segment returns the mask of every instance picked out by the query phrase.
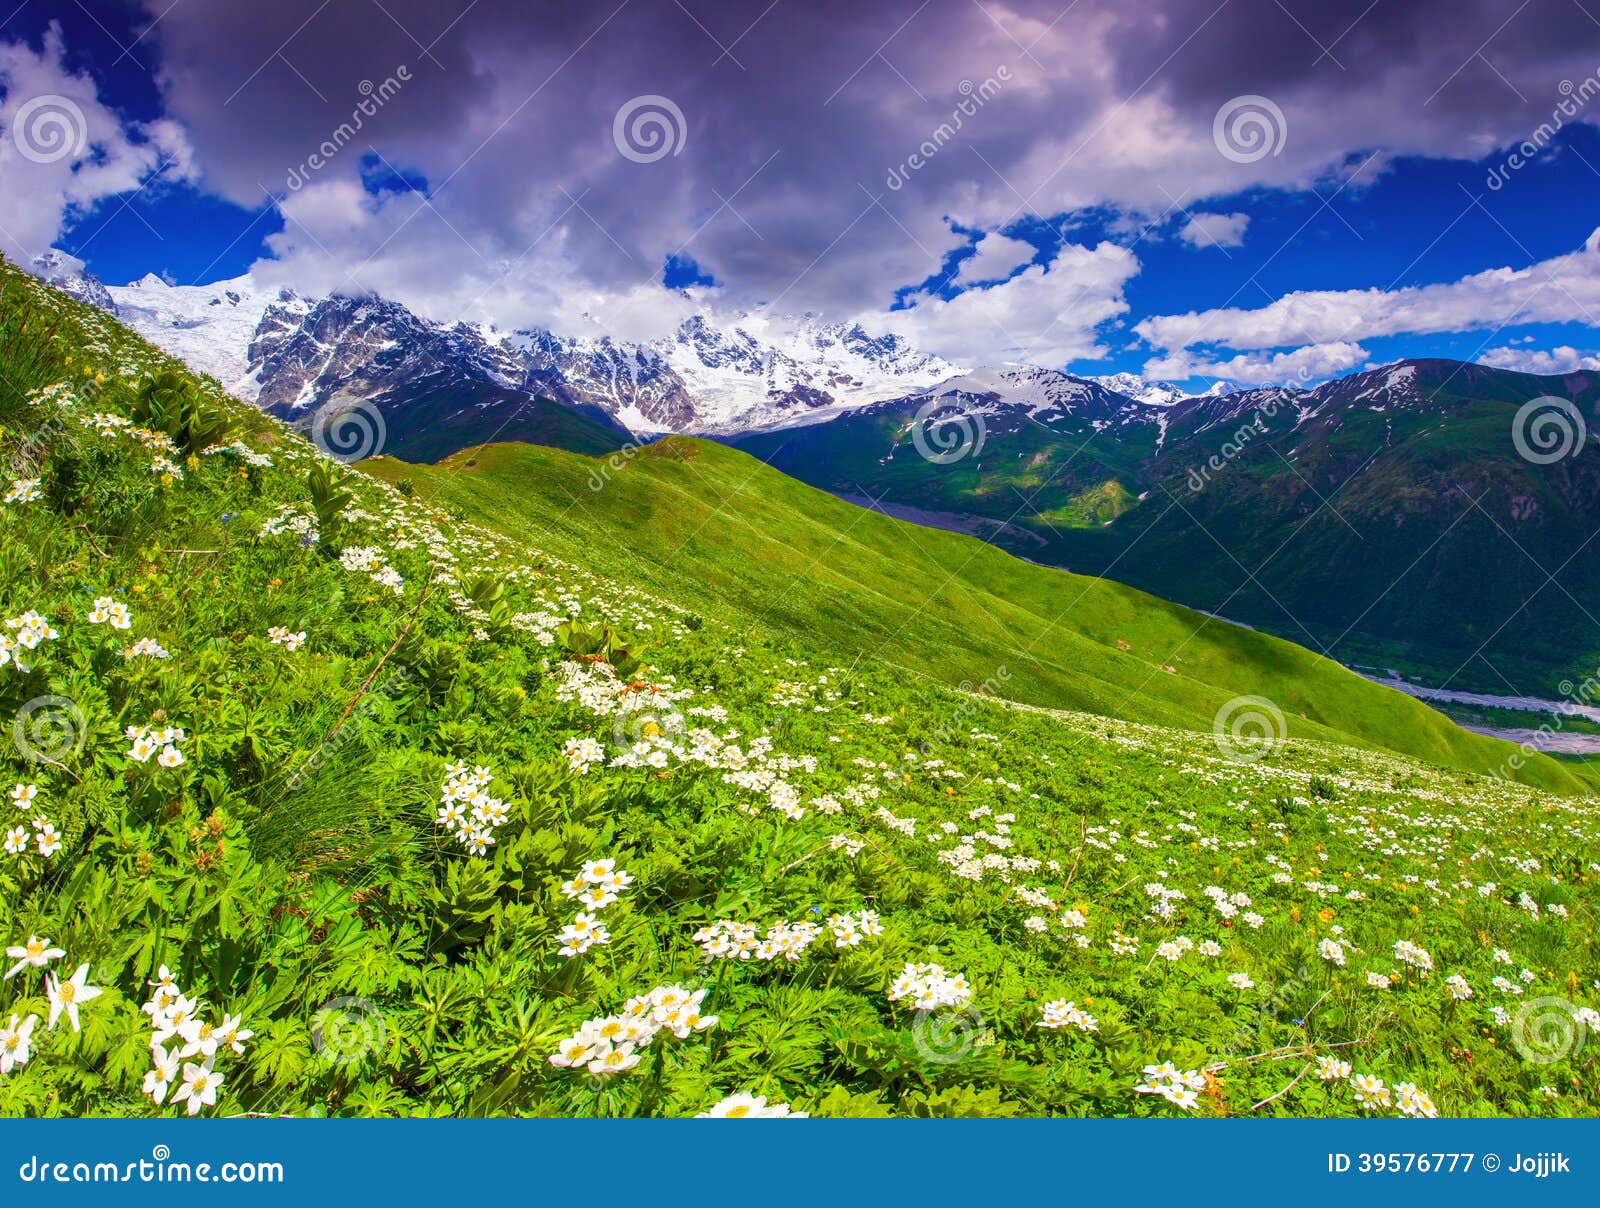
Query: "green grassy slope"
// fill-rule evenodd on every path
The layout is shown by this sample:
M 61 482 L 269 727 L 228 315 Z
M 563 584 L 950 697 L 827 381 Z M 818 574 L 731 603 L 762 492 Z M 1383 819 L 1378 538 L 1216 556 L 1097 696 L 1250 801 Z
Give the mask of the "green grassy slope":
M 1369 744 L 1473 772 L 1499 769 L 1514 752 L 1509 745 L 1461 730 L 1437 712 L 1290 643 L 1212 619 L 1127 587 L 1028 564 L 971 538 L 908 524 L 836 500 L 723 445 L 672 437 L 627 456 L 600 462 L 555 450 L 508 444 L 463 451 L 430 468 L 376 460 L 366 467 L 511 535 L 538 532 L 541 545 L 757 632 L 775 631 L 845 661 L 870 657 L 949 684 L 992 684 L 1004 668 L 1001 695 L 1029 703 L 1205 730 L 1231 698 L 1256 694 L 1275 702 L 1293 735 Z M 1585 771 L 1534 757 L 1516 774 L 1531 784 L 1583 792 L 1594 783 Z
M 1600 807 L 1364 748 L 1296 739 L 1240 755 L 1201 733 L 987 700 L 873 657 L 847 669 L 828 652 L 854 625 L 884 627 L 880 602 L 841 578 L 898 528 L 822 533 L 841 552 L 822 604 L 808 616 L 809 576 L 763 586 L 777 623 L 732 608 L 700 619 L 639 587 L 648 579 L 709 602 L 714 588 L 647 556 L 626 579 L 593 573 L 664 533 L 714 545 L 702 564 L 738 589 L 763 587 L 755 535 L 723 529 L 696 492 L 705 466 L 644 461 L 664 511 L 640 505 L 633 530 L 555 519 L 513 540 L 328 458 L 279 422 L 181 370 L 114 321 L 0 264 L 0 787 L 8 783 L 0 888 L 5 945 L 39 950 L 0 978 L 0 1116 L 691 1116 L 765 1103 L 821 1116 L 1574 1116 L 1600 1113 L 1600 1070 L 1581 1042 L 1599 1023 L 1593 921 L 1600 906 Z M 1015 563 L 986 563 L 961 581 L 974 633 L 990 630 Z M 1164 623 L 1161 606 L 1127 592 L 1121 622 L 1135 638 Z M 776 498 L 747 500 L 752 523 L 796 524 Z M 580 489 L 594 463 L 550 457 L 548 492 L 561 471 Z M 1180 675 L 1139 707 L 1186 712 Z M 57 978 L 81 987 L 71 1017 L 52 1010 Z M 510 496 L 538 494 L 525 475 L 490 491 L 511 516 Z M 1060 657 L 1088 661 L 1101 647 L 1069 631 Z M 903 593 L 890 563 L 872 562 L 883 599 Z M 944 616 L 932 637 L 974 642 Z M 1028 608 L 1008 603 L 1005 624 L 1028 624 Z M 1130 652 L 1102 674 L 1148 666 Z

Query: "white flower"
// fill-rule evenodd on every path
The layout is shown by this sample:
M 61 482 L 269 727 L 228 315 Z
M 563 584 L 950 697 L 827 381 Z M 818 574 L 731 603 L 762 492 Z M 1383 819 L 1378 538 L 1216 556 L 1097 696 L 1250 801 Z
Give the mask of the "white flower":
M 285 650 L 291 653 L 299 649 L 306 639 L 305 631 L 292 632 L 285 626 L 273 626 L 268 629 L 268 637 L 275 644 L 283 646 Z
M 38 830 L 35 836 L 37 853 L 42 856 L 50 857 L 60 850 L 62 844 L 54 825 L 47 821 L 36 818 L 35 822 Z
M 723 1099 L 706 1111 L 697 1114 L 696 1118 L 742 1118 L 761 1119 L 784 1118 L 807 1118 L 808 1113 L 792 1111 L 788 1104 L 782 1103 L 768 1104 L 765 1097 L 739 1093 Z
M 931 1010 L 941 1006 L 956 1008 L 964 1006 L 971 998 L 972 990 L 964 975 L 947 976 L 942 966 L 934 963 L 906 963 L 901 974 L 891 985 L 887 998 L 892 1002 L 910 997 L 916 1010 Z
M 1348 1080 L 1354 1090 L 1357 1103 L 1368 1111 L 1391 1105 L 1391 1092 L 1381 1079 L 1375 1076 L 1363 1074 L 1355 1074 Z
M 1395 1085 L 1394 1091 L 1397 1109 L 1405 1116 L 1428 1118 L 1436 1118 L 1438 1113 L 1431 1097 L 1408 1081 Z
M 61 1014 L 65 1011 L 74 1032 L 80 1031 L 79 1010 L 80 1006 L 100 996 L 104 990 L 87 983 L 89 964 L 85 963 L 78 967 L 72 978 L 62 982 L 54 973 L 46 976 L 46 992 L 50 1007 L 46 1028 L 53 1030 Z
M 587 952 L 591 946 L 609 944 L 611 937 L 609 932 L 593 914 L 579 912 L 571 923 L 564 927 L 557 937 L 560 945 L 558 955 L 568 958 Z
M 92 624 L 109 624 L 113 629 L 125 631 L 131 628 L 132 620 L 127 605 L 109 596 L 96 597 L 93 608 L 86 619 Z
M 607 1046 L 604 1050 L 597 1053 L 589 1062 L 587 1068 L 590 1074 L 604 1076 L 623 1072 L 638 1065 L 640 1060 L 633 1043 L 626 1042 L 613 1046 Z
M 31 837 L 25 826 L 19 825 L 5 830 L 4 848 L 8 854 L 19 854 L 26 849 Z
M 158 1042 L 151 1045 L 153 1068 L 146 1072 L 142 1087 L 143 1093 L 150 1096 L 156 1104 L 160 1104 L 164 1102 L 172 1083 L 178 1079 L 179 1071 L 179 1055 L 175 1052 L 170 1052 Z
M 236 1054 L 242 1055 L 245 1051 L 244 1042 L 254 1037 L 253 1030 L 241 1028 L 242 1020 L 240 1016 L 226 1015 L 215 1029 L 219 1047 L 229 1047 Z
M 586 774 L 590 767 L 604 759 L 604 753 L 600 743 L 591 737 L 568 739 L 563 748 L 563 753 L 571 769 L 581 775 Z
M 12 1014 L 7 1025 L 0 1029 L 0 1075 L 9 1074 L 13 1068 L 26 1064 L 31 1054 L 31 1033 L 38 1020 L 36 1015 L 30 1014 L 19 1023 L 17 1014 Z
M 173 1103 L 187 1100 L 187 1115 L 194 1116 L 205 1106 L 214 1106 L 224 1080 L 223 1076 L 213 1071 L 210 1060 L 200 1064 L 189 1062 L 183 1064 L 182 1084 L 173 1095 Z
M 17 783 L 10 792 L 10 799 L 17 808 L 27 810 L 38 795 L 38 790 L 36 785 L 29 783 Z
M 164 660 L 170 658 L 170 653 L 154 639 L 146 637 L 138 640 L 131 646 L 124 649 L 123 656 L 125 660 L 145 657 Z
M 4 497 L 4 503 L 26 503 L 35 501 L 42 497 L 40 486 L 41 480 L 36 478 L 23 478 L 14 481 Z
M 1244 972 L 1237 972 L 1229 975 L 1227 980 L 1233 987 L 1242 991 L 1254 988 L 1255 984 L 1250 976 Z
M 1324 939 L 1319 942 L 1317 949 L 1320 958 L 1342 967 L 1347 963 L 1343 947 L 1338 941 L 1331 939 Z
M 51 947 L 49 940 L 30 935 L 26 943 L 8 946 L 5 951 L 6 958 L 18 962 L 5 973 L 3 980 L 8 980 L 26 967 L 39 968 L 47 966 L 50 961 L 65 955 L 64 949 Z
M 1046 1029 L 1057 1030 L 1071 1027 L 1084 1032 L 1094 1032 L 1098 1030 L 1097 1021 L 1091 1016 L 1079 1009 L 1073 1001 L 1054 1000 L 1044 1004 L 1043 1017 L 1039 1026 Z
M 1330 1056 L 1322 1056 L 1317 1059 L 1319 1077 L 1325 1081 L 1345 1080 L 1351 1076 L 1352 1068 L 1349 1062 Z

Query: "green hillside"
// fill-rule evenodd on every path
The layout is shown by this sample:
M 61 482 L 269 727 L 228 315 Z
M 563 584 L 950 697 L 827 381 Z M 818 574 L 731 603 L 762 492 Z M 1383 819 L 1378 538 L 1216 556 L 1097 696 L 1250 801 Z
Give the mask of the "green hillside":
M 1104 585 L 1091 615 L 1060 599 L 1066 577 L 833 504 L 800 524 L 806 490 L 708 446 L 675 441 L 586 484 L 603 463 L 534 449 L 486 451 L 396 487 L 332 460 L 278 421 L 192 377 L 115 322 L 0 262 L 0 764 L 11 785 L 0 853 L 0 1116 L 373 1116 L 1593 1116 L 1600 1113 L 1600 1070 L 1582 1047 L 1599 1025 L 1593 922 L 1600 899 L 1600 812 L 1593 801 L 1316 737 L 1340 723 L 1440 747 L 1460 765 L 1496 752 L 1278 642 L 1214 626 L 1177 650 L 1195 615 Z M 1215 703 L 1248 688 L 1279 695 L 1296 736 L 1263 743 L 1209 730 Z M 1175 729 L 993 698 L 1002 660 L 1020 697 L 1118 707 L 1195 726 Z M 1296 676 L 1312 684 L 1322 720 L 1298 719 Z M 969 691 L 940 682 L 991 659 Z M 494 528 L 461 517 L 479 494 Z
M 839 501 L 720 444 L 674 437 L 604 462 L 528 445 L 505 444 L 464 451 L 431 468 L 374 459 L 366 468 L 508 534 L 539 533 L 544 548 L 665 594 L 754 634 L 774 633 L 843 661 L 882 660 L 910 676 L 957 685 L 992 684 L 1004 669 L 999 695 L 1029 703 L 1206 730 L 1233 697 L 1261 695 L 1277 705 L 1291 735 L 1371 744 L 1457 768 L 1483 772 L 1505 767 L 1511 746 L 1460 729 L 1436 711 L 1284 641 L 1212 619 L 1121 585 L 1024 563 L 973 538 L 915 526 Z M 1546 787 L 1580 792 L 1594 783 L 1584 770 L 1541 757 L 1528 760 L 1518 776 Z
M 1168 409 L 1112 402 L 1090 382 L 1077 382 L 1087 398 L 1042 415 L 996 396 L 947 430 L 982 436 L 948 462 L 916 454 L 921 396 L 846 412 L 819 424 L 732 436 L 735 446 L 816 487 L 952 515 L 957 524 L 1031 560 L 1098 575 L 1277 634 L 1347 664 L 1400 669 L 1422 682 L 1500 695 L 1562 697 L 1561 683 L 1585 681 L 1600 661 L 1600 564 L 1589 545 L 1600 522 L 1600 441 L 1575 440 L 1570 456 L 1539 462 L 1518 452 L 1524 405 L 1540 397 L 1564 400 L 1592 424 L 1600 400 L 1594 375 L 1540 376 L 1445 360 L 1420 360 L 1331 381 L 1310 392 L 1270 389 L 1188 399 Z

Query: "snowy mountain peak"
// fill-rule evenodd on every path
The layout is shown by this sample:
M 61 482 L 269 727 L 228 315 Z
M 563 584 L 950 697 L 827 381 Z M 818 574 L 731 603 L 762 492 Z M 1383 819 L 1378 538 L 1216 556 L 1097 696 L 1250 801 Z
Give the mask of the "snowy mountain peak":
M 1197 397 L 1193 392 L 1183 389 L 1169 382 L 1153 381 L 1132 373 L 1123 372 L 1110 375 L 1094 376 L 1092 380 L 1115 392 L 1122 394 L 1150 406 L 1170 406 L 1188 397 Z M 1227 383 L 1217 381 L 1198 396 L 1226 394 L 1234 388 Z
M 83 261 L 58 249 L 51 248 L 33 259 L 30 266 L 32 273 L 53 287 L 78 299 L 115 314 L 117 310 L 114 300 L 101 281 L 87 270 Z

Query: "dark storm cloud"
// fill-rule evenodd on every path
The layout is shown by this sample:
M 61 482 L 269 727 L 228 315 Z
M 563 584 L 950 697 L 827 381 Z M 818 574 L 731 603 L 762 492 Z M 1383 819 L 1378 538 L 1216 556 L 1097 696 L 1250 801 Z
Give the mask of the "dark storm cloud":
M 290 221 L 279 255 L 402 295 L 469 296 L 503 318 L 548 318 L 561 307 L 580 310 L 653 281 L 665 256 L 682 248 L 744 302 L 780 299 L 782 307 L 883 308 L 895 285 L 924 279 L 958 243 L 946 220 L 991 230 L 1026 212 L 1048 217 L 1091 204 L 1150 214 L 1252 186 L 1299 187 L 1364 150 L 1482 156 L 1547 119 L 1563 79 L 1578 80 L 1600 68 L 1600 27 L 1572 0 L 1501 2 L 1170 0 L 1150 4 L 887 0 L 883 3 L 633 0 L 626 3 L 441 5 L 414 0 L 290 0 L 264 5 L 185 0 L 154 25 L 168 110 L 186 125 L 211 187 L 254 206 L 352 115 L 364 80 L 377 85 L 405 64 L 412 79 L 283 207 Z M 1217 154 L 1211 124 L 1219 105 L 1245 92 L 1272 97 L 1288 122 L 1281 153 L 1243 164 Z M 685 118 L 681 153 L 643 164 L 619 155 L 611 126 L 620 106 L 645 93 L 669 97 Z M 432 198 L 368 197 L 358 186 L 362 158 L 375 152 L 399 171 L 427 178 Z M 1102 314 L 1121 278 L 1096 267 Z M 916 156 L 900 188 L 885 185 Z

